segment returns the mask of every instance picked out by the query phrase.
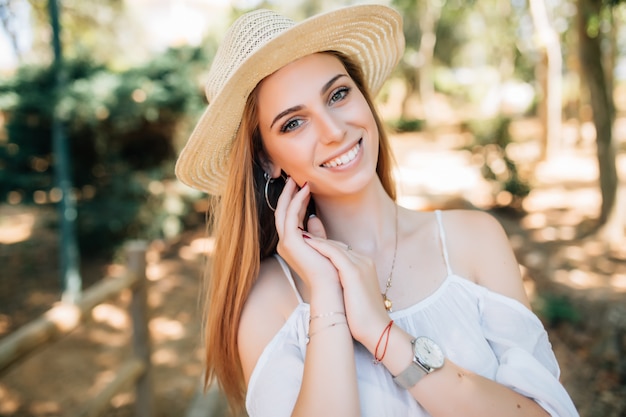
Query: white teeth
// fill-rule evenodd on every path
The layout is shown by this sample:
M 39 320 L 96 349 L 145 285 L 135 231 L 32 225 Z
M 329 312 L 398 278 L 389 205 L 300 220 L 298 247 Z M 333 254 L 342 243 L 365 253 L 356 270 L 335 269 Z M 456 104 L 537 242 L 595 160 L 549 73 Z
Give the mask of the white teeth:
M 342 155 L 327 162 L 321 165 L 324 167 L 330 168 L 339 166 L 350 162 L 355 159 L 360 149 L 361 145 L 359 141 L 354 147 L 347 152 Z

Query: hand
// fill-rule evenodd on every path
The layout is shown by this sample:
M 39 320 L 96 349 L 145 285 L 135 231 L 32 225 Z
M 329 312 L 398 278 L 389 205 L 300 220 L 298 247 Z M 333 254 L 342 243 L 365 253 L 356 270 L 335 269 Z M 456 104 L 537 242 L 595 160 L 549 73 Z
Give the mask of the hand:
M 294 270 L 311 290 L 313 292 L 319 287 L 337 291 L 341 289 L 336 268 L 329 260 L 305 243 L 306 239 L 303 235 L 304 218 L 310 198 L 310 189 L 306 183 L 300 190 L 292 178 L 288 178 L 276 205 L 275 220 L 279 241 L 277 247 L 277 252 Z M 309 227 L 312 233 L 307 233 L 307 236 L 317 236 L 325 238 L 325 230 L 318 218 L 316 222 L 310 222 Z
M 384 307 L 379 287 L 375 265 L 372 259 L 349 248 L 345 243 L 329 240 L 323 237 L 313 237 L 305 242 L 331 262 L 338 272 L 339 279 L 343 288 L 344 303 L 346 310 L 346 316 L 353 337 L 364 344 L 368 338 L 376 337 L 389 321 L 389 317 Z

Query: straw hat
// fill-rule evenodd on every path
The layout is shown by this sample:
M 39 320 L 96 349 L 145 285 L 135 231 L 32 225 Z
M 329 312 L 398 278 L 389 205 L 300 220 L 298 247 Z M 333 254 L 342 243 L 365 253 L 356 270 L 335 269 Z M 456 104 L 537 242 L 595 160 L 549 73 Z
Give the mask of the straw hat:
M 310 54 L 330 50 L 341 52 L 355 59 L 362 68 L 369 91 L 374 97 L 401 57 L 404 47 L 401 16 L 393 9 L 380 5 L 359 5 L 343 8 L 315 16 L 298 23 L 269 10 L 259 10 L 248 13 L 237 19 L 227 32 L 224 39 L 213 60 L 205 90 L 209 104 L 179 156 L 175 170 L 177 177 L 185 184 L 213 195 L 221 195 L 228 175 L 229 154 L 239 126 L 245 104 L 250 93 L 261 80 L 287 64 Z

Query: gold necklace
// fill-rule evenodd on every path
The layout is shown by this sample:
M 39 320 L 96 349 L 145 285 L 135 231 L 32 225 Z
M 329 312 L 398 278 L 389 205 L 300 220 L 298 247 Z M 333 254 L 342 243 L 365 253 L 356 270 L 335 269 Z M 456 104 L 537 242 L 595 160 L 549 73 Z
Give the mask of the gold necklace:
M 392 281 L 395 264 L 397 252 L 398 242 L 398 208 L 396 203 L 394 201 L 395 209 L 395 240 L 394 253 L 393 257 L 392 264 L 389 275 L 387 279 L 385 289 L 382 294 L 383 302 L 385 307 L 388 312 L 392 312 L 393 302 L 388 298 L 387 294 L 392 285 Z

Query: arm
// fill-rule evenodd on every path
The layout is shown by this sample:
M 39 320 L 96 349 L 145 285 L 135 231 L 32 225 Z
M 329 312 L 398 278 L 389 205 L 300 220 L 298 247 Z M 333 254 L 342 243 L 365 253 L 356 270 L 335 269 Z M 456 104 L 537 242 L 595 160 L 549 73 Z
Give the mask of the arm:
M 453 416 L 549 416 L 546 412 L 534 401 L 498 383 L 471 372 L 446 359 L 443 367 L 421 379 L 410 391 L 411 395 L 432 415 L 436 417 Z M 394 325 L 390 335 L 389 348 L 383 362 L 392 375 L 398 375 L 410 364 L 413 354 L 410 342 L 413 337 Z M 371 341 L 367 343 L 368 349 L 376 344 Z
M 443 368 L 425 377 L 410 390 L 415 399 L 435 417 L 458 416 L 461 411 L 464 416 L 514 415 L 525 416 L 548 416 L 547 412 L 534 401 L 492 380 L 482 377 L 462 368 L 447 359 Z M 455 265 L 460 261 L 463 268 L 471 271 L 470 277 L 482 285 L 519 301 L 528 306 L 517 264 L 502 229 L 490 216 L 476 212 L 454 212 L 454 220 L 444 222 L 449 236 L 454 236 L 455 240 L 451 245 L 454 249 L 451 254 Z M 380 308 L 379 295 L 374 294 L 369 306 L 368 320 L 351 322 L 350 328 L 354 337 L 362 343 L 373 353 L 382 331 L 389 321 L 387 314 Z M 383 363 L 393 375 L 398 375 L 410 364 L 413 355 L 410 342 L 415 335 L 410 335 L 394 325 L 389 338 L 388 350 Z M 354 288 L 365 280 L 352 278 L 351 267 L 343 258 L 335 246 L 317 240 L 312 243 L 317 250 L 329 257 L 339 270 L 346 297 L 346 306 L 349 310 L 351 304 L 348 298 L 353 296 L 363 300 L 367 291 Z M 353 316 L 360 317 L 362 312 Z M 363 261 L 357 260 L 356 265 Z
M 344 323 L 329 327 L 331 323 L 346 321 L 342 314 L 312 319 L 309 331 L 312 335 L 307 346 L 301 385 L 293 409 L 292 416 L 359 416 L 360 412 L 352 338 L 348 328 Z M 301 231 L 304 213 L 309 197 L 308 186 L 298 191 L 293 180 L 289 179 L 276 207 L 276 226 L 280 238 L 277 250 L 305 283 L 309 294 L 312 316 L 345 310 L 341 285 L 338 280 L 336 268 L 326 259 L 306 244 Z M 248 331 L 240 331 L 240 355 L 247 381 L 263 349 L 284 323 L 284 314 L 294 308 L 273 314 L 281 303 L 280 297 L 275 296 L 281 292 L 268 285 L 266 289 L 262 275 L 246 305 L 240 329 L 247 327 Z M 294 385 L 292 381 L 280 380 L 276 382 Z M 275 401 L 281 403 L 287 400 L 276 396 Z M 282 276 L 282 280 L 267 280 L 285 282 Z
M 327 388 L 334 390 L 334 394 L 340 393 L 344 401 L 346 391 L 339 390 L 334 384 L 339 377 L 350 375 L 353 370 L 348 366 L 354 363 L 352 355 L 352 339 L 348 333 L 347 338 L 350 342 L 349 359 L 342 363 L 336 363 L 335 359 L 339 351 L 337 340 L 342 338 L 341 333 L 348 332 L 346 325 L 326 328 L 327 324 L 336 321 L 346 321 L 344 316 L 331 316 L 317 320 L 318 332 L 313 334 L 311 341 L 306 347 L 306 358 L 303 358 L 301 341 L 296 335 L 304 325 L 302 316 L 290 317 L 297 306 L 297 300 L 277 261 L 271 258 L 262 263 L 260 273 L 248 298 L 241 318 L 238 335 L 238 343 L 239 355 L 246 383 L 250 388 L 250 414 L 256 416 L 283 416 L 298 415 L 298 406 L 303 411 L 315 413 L 320 411 L 314 407 L 325 406 L 324 415 L 349 415 L 344 413 L 346 403 L 342 402 L 339 409 L 325 398 Z M 249 385 L 254 370 L 261 356 L 270 342 L 277 337 L 274 347 L 265 354 L 262 365 L 256 370 L 254 387 Z M 288 319 L 297 320 L 288 327 L 287 335 L 278 335 Z M 316 378 L 325 378 L 322 383 L 316 383 Z M 314 323 L 311 327 L 311 332 L 316 332 Z M 325 352 L 324 348 L 330 348 L 330 352 Z M 358 406 L 358 397 L 355 402 Z

